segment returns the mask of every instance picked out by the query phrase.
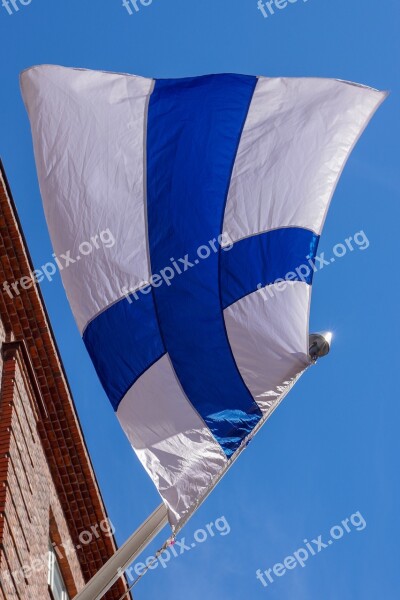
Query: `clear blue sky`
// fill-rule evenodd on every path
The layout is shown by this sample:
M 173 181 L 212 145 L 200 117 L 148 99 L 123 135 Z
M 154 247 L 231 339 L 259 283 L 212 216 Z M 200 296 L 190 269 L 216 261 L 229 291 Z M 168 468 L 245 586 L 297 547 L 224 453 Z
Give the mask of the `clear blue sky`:
M 315 275 L 311 320 L 311 330 L 331 329 L 336 333 L 332 353 L 302 379 L 183 532 L 188 541 L 196 529 L 224 515 L 231 526 L 231 534 L 210 539 L 171 562 L 167 569 L 157 568 L 136 586 L 136 599 L 282 600 L 393 600 L 400 597 L 399 554 L 400 534 L 399 459 L 400 455 L 398 371 L 399 357 L 399 285 L 396 267 L 399 250 L 399 50 L 400 7 L 397 0 L 380 3 L 370 0 L 299 0 L 265 19 L 257 8 L 256 0 L 155 0 L 130 16 L 120 1 L 34 0 L 11 15 L 0 5 L 1 83 L 0 106 L 0 149 L 35 266 L 48 262 L 52 253 L 41 207 L 28 122 L 19 91 L 18 73 L 33 64 L 47 63 L 133 73 L 151 77 L 176 77 L 217 72 L 234 72 L 272 76 L 313 76 L 346 79 L 392 91 L 389 98 L 379 110 L 350 158 L 331 206 L 319 249 L 330 255 L 332 246 L 363 229 L 371 242 L 368 250 L 355 250 Z M 104 498 L 121 544 L 159 502 L 155 489 L 132 452 L 100 386 L 75 325 L 59 279 L 41 286 Z M 295 567 L 266 588 L 255 578 L 256 569 L 268 569 L 301 546 L 304 538 L 329 535 L 329 528 L 359 510 L 368 524 L 363 531 L 353 531 L 308 561 L 306 568 Z M 152 548 L 164 540 L 166 529 Z

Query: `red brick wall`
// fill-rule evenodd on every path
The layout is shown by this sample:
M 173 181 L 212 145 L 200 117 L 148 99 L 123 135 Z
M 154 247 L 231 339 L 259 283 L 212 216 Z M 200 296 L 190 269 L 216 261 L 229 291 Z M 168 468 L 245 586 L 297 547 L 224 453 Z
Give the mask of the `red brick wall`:
M 2 344 L 5 340 L 6 338 L 6 333 L 2 322 L 0 318 L 0 349 Z M 1 352 L 0 353 L 0 384 L 1 386 L 1 381 L 3 366 L 3 358 Z
M 0 394 L 0 557 L 1 599 L 44 600 L 50 597 L 47 586 L 47 556 L 49 535 L 56 542 L 61 556 L 59 562 L 71 598 L 84 583 L 81 569 L 76 552 L 70 550 L 67 556 L 60 542 L 73 549 L 73 545 L 37 430 L 37 422 L 40 418 L 32 385 L 29 380 L 29 373 L 24 362 L 23 352 L 14 344 L 9 350 L 6 343 Z

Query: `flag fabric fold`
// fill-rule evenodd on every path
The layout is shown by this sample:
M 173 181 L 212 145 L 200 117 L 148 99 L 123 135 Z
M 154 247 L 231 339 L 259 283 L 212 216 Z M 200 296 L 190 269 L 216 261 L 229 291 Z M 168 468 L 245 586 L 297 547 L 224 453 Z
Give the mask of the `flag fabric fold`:
M 48 227 L 56 255 L 69 252 L 75 263 L 60 272 L 74 316 L 98 375 L 129 440 L 167 506 L 172 529 L 177 530 L 210 491 L 310 363 L 308 352 L 308 325 L 314 260 L 327 209 L 348 155 L 386 93 L 339 80 L 308 78 L 269 78 L 227 74 L 157 81 L 137 76 L 44 65 L 25 70 L 21 76 L 22 93 L 30 117 L 38 175 Z M 107 247 L 95 242 L 98 231 L 109 231 L 114 243 Z M 91 240 L 93 252 L 82 256 L 82 241 Z

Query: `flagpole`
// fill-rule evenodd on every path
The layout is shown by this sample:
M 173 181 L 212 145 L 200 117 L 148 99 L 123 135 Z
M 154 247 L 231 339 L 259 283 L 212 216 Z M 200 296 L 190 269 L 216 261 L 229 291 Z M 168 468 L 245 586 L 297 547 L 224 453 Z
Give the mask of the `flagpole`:
M 73 600 L 100 600 L 134 560 L 148 545 L 156 536 L 168 523 L 167 510 L 164 504 L 161 504 L 116 552 L 103 566 L 85 586 L 77 596 Z
M 164 504 L 161 504 L 111 558 L 105 564 L 73 600 L 100 600 L 118 579 L 133 561 L 165 526 L 168 522 L 167 510 Z M 331 332 L 309 334 L 309 354 L 311 361 L 309 366 L 316 363 L 318 359 L 329 354 L 332 338 Z M 308 367 L 295 377 L 271 410 L 261 420 L 251 433 L 249 440 L 258 432 L 299 378 Z M 185 519 L 181 521 L 175 533 L 183 527 L 194 512 L 216 486 L 231 466 L 227 465 L 222 471 L 211 487 L 197 504 L 193 511 L 188 514 Z M 235 461 L 248 444 L 244 443 L 236 454 Z

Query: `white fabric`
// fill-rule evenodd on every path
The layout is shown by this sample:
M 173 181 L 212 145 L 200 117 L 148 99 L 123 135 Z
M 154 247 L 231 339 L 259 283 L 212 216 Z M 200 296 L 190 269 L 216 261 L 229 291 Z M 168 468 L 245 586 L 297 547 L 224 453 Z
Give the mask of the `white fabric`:
M 327 209 L 338 179 L 351 150 L 366 125 L 386 94 L 363 86 L 335 80 L 311 78 L 259 78 L 239 146 L 230 187 L 224 221 L 224 229 L 234 242 L 256 233 L 282 227 L 294 226 L 307 228 L 320 235 Z
M 228 462 L 220 446 L 215 440 L 207 427 L 187 399 L 177 380 L 167 355 L 165 355 L 144 373 L 140 379 L 134 384 L 120 404 L 117 413 L 120 422 L 141 462 L 154 482 L 168 509 L 171 526 L 176 526 L 180 518 L 184 517 L 194 502 L 205 494 L 213 480 Z
M 311 363 L 308 354 L 309 336 L 308 321 L 311 287 L 303 282 L 282 282 L 268 287 L 244 297 L 223 312 L 229 340 L 236 363 L 246 385 L 263 412 L 269 411 L 287 386 Z
M 77 323 L 81 332 L 92 318 L 123 295 L 122 288 L 134 289 L 149 278 L 149 267 L 145 227 L 144 192 L 144 157 L 147 103 L 153 84 L 152 80 L 140 77 L 44 65 L 27 70 L 21 74 L 21 88 L 31 123 L 37 169 L 46 218 L 53 246 L 57 256 L 69 251 L 74 259 L 80 254 L 79 245 L 108 228 L 116 241 L 115 246 L 107 248 L 97 240 L 100 247 L 62 271 L 63 282 Z
M 21 77 L 22 93 L 30 116 L 39 181 L 52 242 L 57 255 L 70 251 L 72 257 L 79 255 L 79 246 L 104 230 L 110 230 L 117 243 L 110 249 L 102 246 L 61 272 L 75 318 L 81 331 L 90 320 L 121 297 L 123 288 L 134 290 L 150 278 L 145 211 L 145 154 L 148 100 L 153 88 L 153 80 L 134 76 L 46 66 L 26 70 Z M 338 178 L 352 147 L 385 94 L 349 83 L 323 79 L 271 79 L 259 78 L 238 150 L 228 197 L 223 229 L 235 241 L 260 232 L 287 226 L 305 227 L 319 234 Z M 120 403 L 117 415 L 132 445 L 167 505 L 171 524 L 175 526 L 196 507 L 199 501 L 231 463 L 181 389 L 168 357 L 164 356 L 139 378 Z M 308 320 L 311 288 L 303 282 L 289 282 L 281 291 L 279 284 L 243 298 L 223 312 L 233 354 L 244 381 L 266 417 L 283 395 L 298 374 L 308 366 Z

